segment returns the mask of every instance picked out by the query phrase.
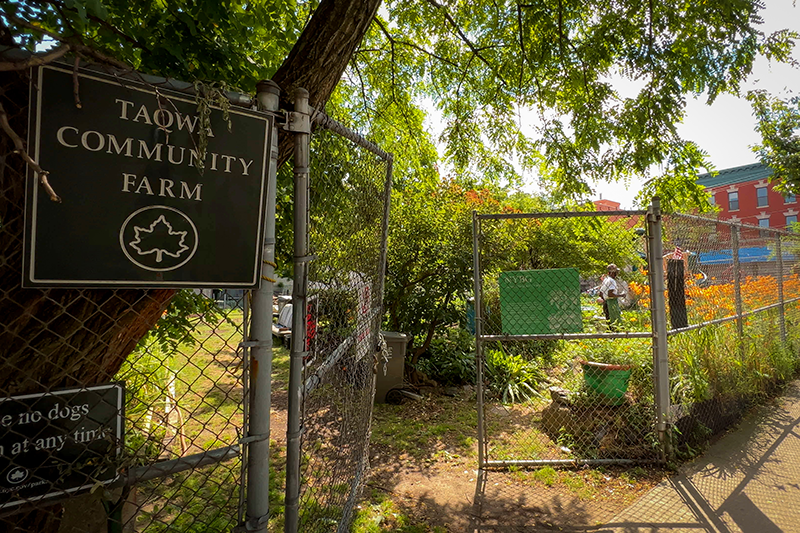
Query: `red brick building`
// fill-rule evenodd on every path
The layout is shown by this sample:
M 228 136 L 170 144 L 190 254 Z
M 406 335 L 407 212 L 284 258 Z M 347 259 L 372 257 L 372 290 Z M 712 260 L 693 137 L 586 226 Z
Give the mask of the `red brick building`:
M 794 195 L 785 196 L 775 191 L 769 181 L 773 171 L 759 163 L 721 170 L 715 177 L 708 174 L 701 175 L 697 182 L 712 194 L 712 200 L 720 209 L 719 216 L 720 220 L 731 220 L 753 225 L 782 229 L 797 221 L 800 205 Z
M 610 200 L 600 199 L 593 202 L 597 211 L 621 211 L 620 202 Z M 627 218 L 625 225 L 627 229 L 630 229 L 642 225 L 641 217 L 637 215 Z M 616 215 L 608 217 L 608 221 L 615 222 L 625 217 Z

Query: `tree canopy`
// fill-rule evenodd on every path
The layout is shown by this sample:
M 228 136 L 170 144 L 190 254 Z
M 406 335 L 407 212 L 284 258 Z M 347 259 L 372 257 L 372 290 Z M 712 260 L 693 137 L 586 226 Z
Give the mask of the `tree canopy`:
M 420 118 L 431 107 L 442 117 L 443 158 L 464 184 L 519 184 L 519 170 L 530 171 L 548 184 L 556 199 L 585 198 L 593 180 L 626 180 L 636 175 L 651 178 L 648 192 L 685 191 L 674 195 L 675 202 L 704 202 L 691 179 L 699 167 L 713 168 L 700 146 L 679 136 L 674 126 L 684 118 L 686 96 L 704 94 L 711 103 L 720 93 L 737 93 L 759 55 L 778 61 L 790 61 L 796 34 L 788 29 L 767 35 L 760 30 L 761 0 L 721 0 L 716 2 L 540 0 L 532 3 L 419 0 L 414 2 L 367 0 L 300 2 L 227 0 L 219 2 L 141 0 L 133 3 L 116 0 L 30 0 L 26 2 L 2 2 L 8 33 L 17 43 L 33 51 L 45 36 L 70 46 L 73 52 L 86 54 L 88 48 L 142 70 L 181 79 L 215 81 L 249 90 L 258 79 L 273 77 L 286 91 L 298 85 L 312 90 L 311 104 L 323 108 L 340 78 L 338 104 L 356 125 L 378 136 L 392 136 L 403 145 L 404 167 L 398 168 L 399 182 L 432 176 L 418 170 L 431 162 L 431 148 Z
M 376 96 L 371 109 L 379 116 L 387 94 L 399 108 L 408 100 L 429 98 L 444 118 L 444 155 L 460 179 L 476 184 L 486 179 L 515 183 L 518 168 L 531 170 L 543 179 L 558 198 L 585 198 L 592 180 L 627 180 L 634 176 L 652 178 L 647 192 L 659 193 L 675 203 L 705 204 L 705 197 L 693 183 L 698 167 L 713 168 L 699 145 L 681 138 L 674 127 L 684 118 L 686 95 L 706 95 L 710 103 L 722 92 L 737 94 L 757 55 L 790 62 L 795 34 L 787 30 L 768 35 L 759 30 L 761 2 L 727 1 L 710 3 L 546 0 L 532 3 L 506 2 L 387 2 L 351 65 L 350 83 L 362 94 Z M 654 175 L 653 166 L 662 164 L 663 172 Z
M 778 182 L 776 188 L 782 192 L 792 194 L 800 194 L 800 97 L 795 96 L 784 100 L 770 95 L 764 91 L 757 90 L 749 93 L 748 98 L 752 105 L 758 121 L 758 128 L 762 138 L 762 144 L 756 147 L 762 162 L 773 170 L 772 179 Z

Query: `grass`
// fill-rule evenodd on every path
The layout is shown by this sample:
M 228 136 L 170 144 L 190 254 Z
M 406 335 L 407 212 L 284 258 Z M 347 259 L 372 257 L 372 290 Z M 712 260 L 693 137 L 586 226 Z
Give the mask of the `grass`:
M 535 470 L 512 469 L 512 475 L 517 482 L 525 486 L 566 493 L 584 502 L 600 502 L 613 498 L 616 503 L 631 504 L 642 491 L 648 489 L 666 474 L 662 469 L 639 466 L 633 467 L 606 467 L 588 468 L 579 470 L 561 469 L 546 466 Z
M 192 332 L 194 343 L 183 343 L 175 353 L 166 354 L 154 345 L 130 358 L 117 377 L 129 384 L 127 407 L 127 446 L 136 464 L 145 464 L 232 445 L 238 442 L 243 421 L 242 358 L 238 346 L 242 339 L 242 310 L 225 311 L 225 319 L 213 324 L 200 321 Z M 148 532 L 176 531 L 187 533 L 230 530 L 237 525 L 241 463 L 238 456 L 228 461 L 142 483 L 136 487 L 139 511 L 134 520 L 136 531 Z M 282 530 L 285 477 L 285 447 L 272 440 L 271 445 L 270 501 L 272 506 L 271 531 Z M 273 353 L 273 385 L 276 390 L 285 389 L 288 383 L 289 351 L 276 343 Z M 187 448 L 182 451 L 180 439 L 173 436 L 179 423 L 174 414 L 171 423 L 166 423 L 167 398 L 170 394 L 170 376 L 174 376 L 174 398 L 183 418 L 182 431 Z
M 393 501 L 380 491 L 372 491 L 367 503 L 361 504 L 357 510 L 351 529 L 351 533 L 379 533 L 389 531 L 400 533 L 447 533 L 444 528 L 429 525 L 416 521 L 398 507 Z
M 204 533 L 210 531 L 226 531 L 235 526 L 237 521 L 238 487 L 240 464 L 238 459 L 226 463 L 214 465 L 193 471 L 175 474 L 169 477 L 146 482 L 136 487 L 139 499 L 144 495 L 146 502 L 136 518 L 136 530 L 151 532 L 179 531 L 183 533 Z
M 416 459 L 429 458 L 446 448 L 447 453 L 470 457 L 474 456 L 475 439 L 477 424 L 477 415 L 473 402 L 457 399 L 451 401 L 443 402 L 438 398 L 427 397 L 420 401 L 401 405 L 375 404 L 373 416 L 371 443 L 372 447 L 386 453 L 406 454 Z

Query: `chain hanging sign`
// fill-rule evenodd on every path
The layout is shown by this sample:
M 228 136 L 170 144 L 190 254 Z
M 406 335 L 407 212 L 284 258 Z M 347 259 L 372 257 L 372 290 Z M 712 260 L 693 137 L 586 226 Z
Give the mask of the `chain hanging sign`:
M 119 478 L 118 469 L 123 443 L 123 415 L 124 387 L 120 382 L 79 389 L 72 389 L 4 398 L 0 398 L 0 509 L 14 507 L 25 502 L 61 496 L 91 489 L 97 484 L 111 484 Z
M 50 65 L 32 71 L 28 149 L 40 166 L 50 172 L 50 180 L 63 202 L 52 202 L 30 167 L 27 184 L 24 286 L 93 286 L 249 288 L 259 286 L 268 171 L 269 141 L 274 122 L 271 116 L 232 106 L 227 112 L 211 106 L 205 119 L 193 97 L 97 71 Z M 76 105 L 75 91 L 83 104 Z

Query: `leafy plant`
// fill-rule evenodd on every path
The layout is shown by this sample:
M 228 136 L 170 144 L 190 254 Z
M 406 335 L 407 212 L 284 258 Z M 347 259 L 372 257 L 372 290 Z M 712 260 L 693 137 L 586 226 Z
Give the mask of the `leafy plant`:
M 582 354 L 581 358 L 585 360 L 614 365 L 625 365 L 636 366 L 650 363 L 651 353 L 650 341 L 643 341 L 639 339 L 621 339 L 589 339 L 579 344 Z
M 538 390 L 547 379 L 545 372 L 533 361 L 529 361 L 518 355 L 511 355 L 502 349 L 487 349 L 485 359 L 486 379 L 489 389 L 500 397 L 503 403 L 512 403 L 532 400 L 541 396 Z
M 420 358 L 416 367 L 430 378 L 444 385 L 459 385 L 475 383 L 476 375 L 476 369 L 473 337 L 465 330 L 458 328 L 449 328 L 444 335 L 438 337 L 432 341 L 428 357 Z

